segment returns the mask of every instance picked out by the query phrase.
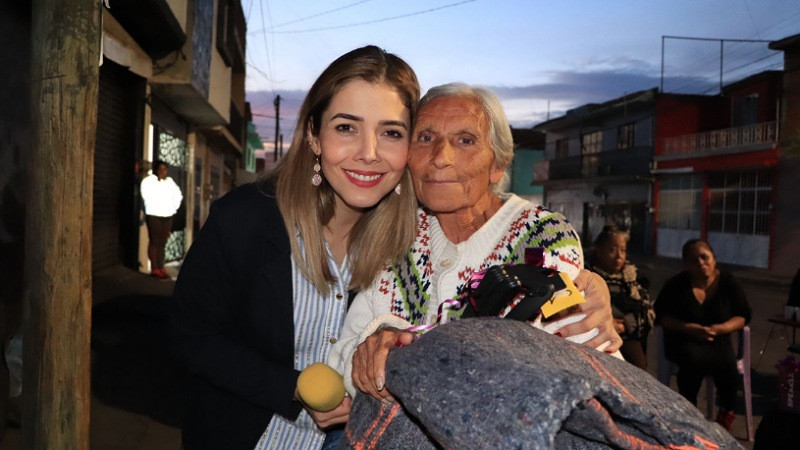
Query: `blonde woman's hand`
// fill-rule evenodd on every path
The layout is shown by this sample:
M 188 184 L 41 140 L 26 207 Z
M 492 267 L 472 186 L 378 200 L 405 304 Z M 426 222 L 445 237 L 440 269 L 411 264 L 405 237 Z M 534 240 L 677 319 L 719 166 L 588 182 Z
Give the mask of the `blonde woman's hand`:
M 333 410 L 325 412 L 319 411 L 312 409 L 307 405 L 303 404 L 304 407 L 319 428 L 323 430 L 337 424 L 346 423 L 348 420 L 352 401 L 349 396 L 345 396 L 341 404 Z

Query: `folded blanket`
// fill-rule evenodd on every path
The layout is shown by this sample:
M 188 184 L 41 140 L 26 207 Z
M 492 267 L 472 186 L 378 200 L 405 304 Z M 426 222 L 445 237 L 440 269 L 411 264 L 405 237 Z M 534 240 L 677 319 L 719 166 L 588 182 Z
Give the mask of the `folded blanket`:
M 490 318 L 476 318 L 452 322 L 433 329 L 408 346 L 392 350 L 387 363 L 386 386 L 400 402 L 386 405 L 364 394 L 355 397 L 342 447 L 361 449 L 431 449 L 435 448 L 504 449 L 539 449 L 552 448 L 575 449 L 613 448 L 647 449 L 652 448 L 692 449 L 742 448 L 735 439 L 715 423 L 708 422 L 694 406 L 647 373 L 621 360 L 551 335 L 521 322 Z

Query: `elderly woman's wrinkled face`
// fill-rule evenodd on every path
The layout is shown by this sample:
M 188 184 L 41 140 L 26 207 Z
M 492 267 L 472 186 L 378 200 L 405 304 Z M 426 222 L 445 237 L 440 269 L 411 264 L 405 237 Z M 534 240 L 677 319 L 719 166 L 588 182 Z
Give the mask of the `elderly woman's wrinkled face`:
M 474 207 L 480 200 L 492 195 L 490 186 L 499 182 L 503 175 L 503 170 L 497 167 L 489 139 L 489 120 L 480 102 L 476 99 L 459 97 L 440 97 L 431 101 L 419 110 L 410 148 L 408 162 L 417 196 L 421 203 L 435 213 L 451 213 Z

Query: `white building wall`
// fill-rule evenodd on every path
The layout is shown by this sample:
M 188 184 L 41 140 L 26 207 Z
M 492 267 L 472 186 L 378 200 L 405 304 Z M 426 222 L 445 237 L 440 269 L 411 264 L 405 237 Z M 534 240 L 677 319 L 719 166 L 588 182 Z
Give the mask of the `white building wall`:
M 717 261 L 719 262 L 759 268 L 767 268 L 769 261 L 769 236 L 757 235 L 746 235 L 726 233 L 708 233 L 708 241 L 714 250 Z
M 708 233 L 708 241 L 714 250 L 717 262 L 759 268 L 767 268 L 769 261 L 769 237 L 757 235 L 743 235 L 727 233 Z M 658 228 L 657 255 L 681 259 L 681 250 L 684 243 L 690 239 L 700 238 L 700 232 L 696 230 L 680 230 L 665 228 Z
M 576 188 L 574 189 L 564 189 L 556 191 L 548 190 L 546 195 L 547 201 L 545 206 L 552 211 L 562 213 L 572 225 L 580 235 L 583 225 L 583 218 L 584 202 L 588 202 L 591 197 L 596 203 L 599 199 L 594 196 L 589 188 Z
M 695 239 L 700 238 L 700 230 L 683 230 L 658 227 L 657 234 L 656 255 L 681 259 L 681 250 L 684 243 L 690 239 Z

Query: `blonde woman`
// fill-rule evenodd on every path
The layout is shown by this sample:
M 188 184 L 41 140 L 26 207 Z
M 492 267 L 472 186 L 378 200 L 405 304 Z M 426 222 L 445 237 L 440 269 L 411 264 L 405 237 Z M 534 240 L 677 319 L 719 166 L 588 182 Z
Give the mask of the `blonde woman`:
M 214 204 L 208 220 L 187 255 L 176 284 L 171 325 L 172 350 L 188 368 L 192 376 L 183 430 L 184 449 L 321 448 L 326 430 L 348 420 L 350 398 L 331 412 L 317 412 L 297 401 L 296 380 L 301 370 L 313 362 L 324 361 L 340 333 L 351 292 L 367 288 L 383 266 L 398 261 L 408 249 L 414 238 L 416 202 L 406 168 L 410 133 L 419 95 L 419 85 L 414 71 L 401 59 L 372 45 L 351 51 L 334 61 L 313 84 L 300 110 L 291 148 L 276 169 L 263 182 L 238 188 Z

